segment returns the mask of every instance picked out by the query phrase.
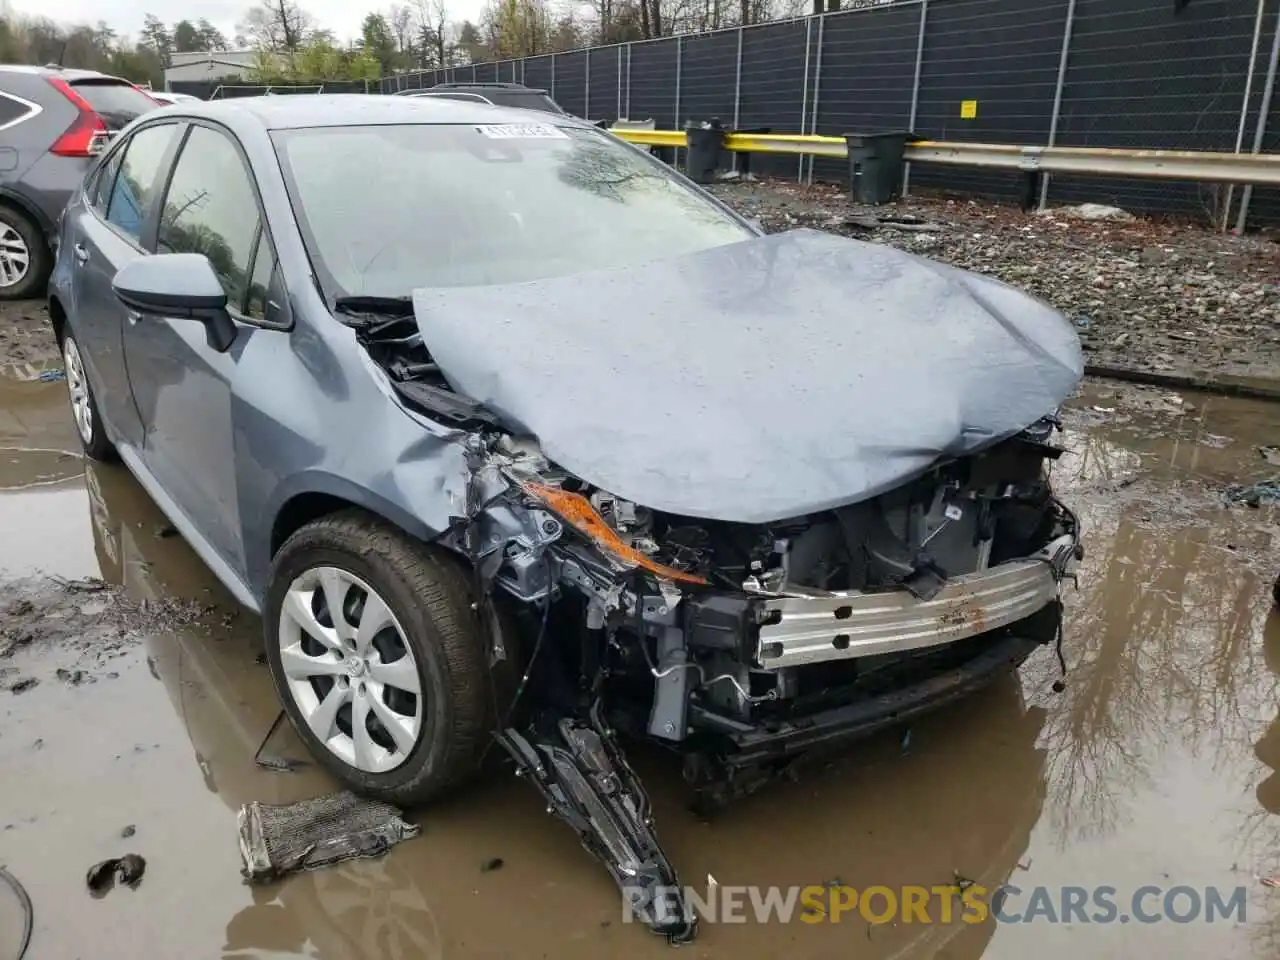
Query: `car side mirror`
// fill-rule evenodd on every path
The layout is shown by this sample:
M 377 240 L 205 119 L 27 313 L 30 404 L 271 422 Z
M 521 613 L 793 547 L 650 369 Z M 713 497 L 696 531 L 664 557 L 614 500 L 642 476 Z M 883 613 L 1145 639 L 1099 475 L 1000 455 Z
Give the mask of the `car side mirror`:
M 119 270 L 112 281 L 113 292 L 124 305 L 144 316 L 190 318 L 205 325 L 207 342 L 211 349 L 221 353 L 229 350 L 236 336 L 236 327 L 227 310 L 227 296 L 207 256 L 195 253 L 174 253 L 139 257 Z

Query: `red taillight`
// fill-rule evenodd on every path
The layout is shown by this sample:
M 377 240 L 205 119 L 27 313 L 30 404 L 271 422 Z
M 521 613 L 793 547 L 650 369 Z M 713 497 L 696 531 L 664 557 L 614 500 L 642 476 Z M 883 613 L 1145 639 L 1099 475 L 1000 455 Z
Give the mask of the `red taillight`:
M 110 134 L 103 120 L 83 97 L 78 94 L 64 79 L 57 77 L 47 77 L 47 82 L 60 92 L 77 109 L 77 116 L 71 125 L 50 147 L 50 153 L 66 157 L 94 157 L 109 144 Z

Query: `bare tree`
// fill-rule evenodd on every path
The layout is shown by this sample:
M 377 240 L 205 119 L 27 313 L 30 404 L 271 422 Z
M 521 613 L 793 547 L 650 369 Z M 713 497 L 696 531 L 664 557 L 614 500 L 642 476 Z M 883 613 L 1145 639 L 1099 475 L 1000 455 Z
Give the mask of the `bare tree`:
M 445 0 L 415 0 L 415 9 L 417 17 L 423 57 L 423 66 L 431 65 L 441 68 L 449 65 L 451 48 L 449 36 L 451 30 Z M 428 58 L 433 62 L 427 63 Z
M 413 27 L 414 13 L 410 8 L 394 3 L 390 8 L 386 16 L 387 23 L 399 53 L 403 56 L 407 56 L 412 53 L 413 43 Z
M 261 0 L 259 6 L 249 9 L 238 29 L 255 47 L 275 52 L 284 52 L 292 54 L 301 46 L 315 25 L 314 18 L 293 0 Z

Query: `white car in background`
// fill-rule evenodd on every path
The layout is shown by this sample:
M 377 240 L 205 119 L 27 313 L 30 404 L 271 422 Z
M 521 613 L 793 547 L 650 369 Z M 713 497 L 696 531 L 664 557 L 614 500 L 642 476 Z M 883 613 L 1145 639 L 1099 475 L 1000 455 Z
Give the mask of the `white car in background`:
M 151 90 L 146 93 L 156 100 L 166 104 L 171 104 L 183 102 L 197 101 L 201 98 L 186 94 Z

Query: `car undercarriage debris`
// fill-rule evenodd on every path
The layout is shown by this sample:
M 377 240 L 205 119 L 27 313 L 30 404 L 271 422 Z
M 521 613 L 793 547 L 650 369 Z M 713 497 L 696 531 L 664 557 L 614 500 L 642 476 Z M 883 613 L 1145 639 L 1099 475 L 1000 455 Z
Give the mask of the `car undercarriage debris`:
M 360 798 L 348 791 L 283 805 L 272 805 L 254 802 L 244 805 L 238 813 L 239 846 L 242 860 L 242 874 L 249 883 L 270 882 L 297 871 L 314 869 L 353 858 L 379 856 L 396 844 L 417 835 L 420 828 L 403 820 L 399 810 L 388 804 Z
M 498 740 L 515 762 L 518 775 L 527 776 L 548 801 L 548 811 L 566 822 L 577 832 L 584 847 L 604 863 L 628 900 L 629 910 L 652 929 L 674 943 L 691 941 L 696 935 L 696 920 L 684 903 L 675 871 L 656 840 L 648 796 L 617 745 L 615 735 L 602 719 L 598 700 L 585 720 L 568 717 L 544 716 L 522 732 L 510 727 L 498 734 Z

